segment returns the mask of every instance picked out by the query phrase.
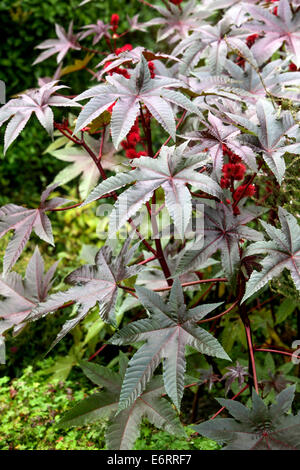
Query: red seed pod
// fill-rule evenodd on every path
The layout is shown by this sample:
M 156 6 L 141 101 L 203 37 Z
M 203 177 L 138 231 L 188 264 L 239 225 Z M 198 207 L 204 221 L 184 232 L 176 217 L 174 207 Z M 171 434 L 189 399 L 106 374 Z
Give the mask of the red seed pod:
M 230 184 L 230 179 L 226 178 L 227 177 L 222 177 L 220 181 L 220 184 L 221 188 L 225 189 L 229 188 Z
M 126 150 L 126 157 L 129 159 L 133 159 L 138 157 L 138 154 L 134 148 L 130 148 Z
M 119 23 L 119 15 L 117 14 L 112 14 L 111 17 L 110 23 L 114 32 L 117 30 Z
M 155 67 L 152 61 L 149 61 L 148 64 L 149 69 L 150 73 L 152 79 L 155 78 L 155 74 L 154 71 Z
M 254 44 L 256 40 L 259 36 L 260 35 L 256 34 L 257 33 L 251 35 L 246 38 L 246 43 L 249 48 Z
M 130 51 L 134 48 L 132 46 L 131 44 L 126 44 L 120 48 L 118 48 L 115 50 L 115 54 L 118 55 L 123 52 Z
M 298 70 L 296 65 L 292 62 L 289 64 L 289 70 L 292 71 L 297 71 Z
M 235 201 L 240 199 L 241 195 L 243 197 L 252 196 L 255 194 L 256 190 L 255 186 L 253 185 L 249 185 L 248 187 L 245 185 L 240 185 L 235 191 L 233 195 L 233 198 Z
M 232 178 L 236 180 L 242 180 L 244 176 L 246 169 L 245 165 L 241 163 L 234 164 L 232 163 L 228 163 L 223 166 L 223 173 L 226 179 L 227 178 Z

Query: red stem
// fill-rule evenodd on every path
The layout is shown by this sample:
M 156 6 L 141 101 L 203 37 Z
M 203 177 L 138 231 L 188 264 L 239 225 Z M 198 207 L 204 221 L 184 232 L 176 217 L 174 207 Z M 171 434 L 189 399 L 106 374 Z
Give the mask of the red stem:
M 295 357 L 295 358 L 299 359 L 298 355 L 297 355 L 294 353 L 272 349 L 264 348 L 258 348 L 254 347 L 255 352 L 256 351 L 267 352 L 276 353 L 284 355 L 291 357 Z
M 60 125 L 55 122 L 54 123 L 54 127 L 59 130 L 62 134 L 74 143 L 76 144 L 80 144 L 80 140 L 75 137 L 75 138 L 70 135 L 63 129 L 61 125 Z
M 215 283 L 213 283 L 207 288 L 209 289 L 206 289 L 196 302 L 192 304 L 190 308 L 193 308 L 200 304 L 200 303 L 203 299 L 210 291 L 213 287 L 214 287 Z
M 185 287 L 199 284 L 211 282 L 227 282 L 227 278 L 216 278 L 214 279 L 207 279 L 194 281 L 188 282 L 182 284 L 182 287 Z M 166 291 L 171 289 L 171 287 L 169 286 L 167 287 L 166 287 L 155 289 L 152 290 L 156 292 L 161 292 Z
M 228 313 L 234 309 L 239 302 L 239 299 L 238 299 L 227 309 L 223 312 L 215 316 L 202 320 L 196 323 L 200 324 L 208 322 L 220 318 Z
M 103 352 L 102 351 L 108 344 L 106 343 L 104 344 L 91 356 L 89 356 L 91 357 L 87 360 L 90 361 L 94 358 L 99 354 L 101 353 L 99 352 Z
M 61 306 L 56 309 L 57 311 L 68 307 L 73 305 L 77 302 L 73 301 L 70 301 Z
M 101 136 L 100 150 L 99 148 L 99 151 L 98 160 L 101 160 L 103 154 L 103 150 L 105 137 L 106 126 L 105 125 Z
M 172 286 L 173 282 L 171 278 L 171 273 L 168 266 L 167 262 L 165 258 L 160 239 L 156 238 L 155 239 L 156 254 L 167 282 L 170 287 Z M 147 144 L 148 151 L 148 155 L 153 158 L 153 153 L 151 131 L 151 122 L 147 123 L 144 116 L 142 106 L 140 103 L 140 113 L 142 125 Z M 158 233 L 157 221 L 155 216 L 152 217 L 150 204 L 148 202 L 146 205 L 148 210 L 152 225 L 153 233 L 156 234 Z M 155 204 L 155 190 L 152 199 L 152 203 Z
M 249 353 L 251 364 L 253 380 L 255 389 L 257 394 L 259 394 L 257 377 L 255 364 L 254 351 L 252 340 L 252 337 L 250 324 L 244 324 L 246 334 L 249 351 Z
M 189 282 L 181 284 L 182 287 L 185 287 L 198 284 L 210 282 L 224 282 L 228 280 L 225 278 L 220 278 L 218 279 L 210 279 L 194 281 Z M 173 286 L 168 286 L 166 287 L 153 289 L 153 292 L 161 292 L 170 290 Z M 136 289 L 125 286 L 119 285 L 117 286 L 129 292 L 135 292 L 135 290 Z M 232 310 L 237 303 L 237 301 L 225 312 Z M 218 315 L 218 317 L 224 315 L 225 313 L 224 311 L 222 314 Z M 208 320 L 214 319 L 214 317 L 210 319 Z
M 81 138 L 80 144 L 87 152 L 92 158 L 100 173 L 102 178 L 104 179 L 108 179 L 107 178 L 106 174 L 103 168 L 100 160 L 95 153 L 91 150 L 89 146 L 85 143 L 83 135 L 82 136 L 82 140 Z M 100 146 L 100 151 L 101 149 L 101 144 Z
M 142 261 L 136 264 L 138 265 L 142 265 L 146 264 L 151 261 L 155 260 L 157 257 L 155 256 L 151 256 L 153 257 L 147 258 L 147 259 Z
M 80 202 L 70 206 L 68 206 L 61 208 L 48 209 L 47 211 L 56 212 L 63 211 L 75 208 L 79 206 L 84 202 L 82 201 Z
M 79 45 L 80 48 L 85 51 L 95 54 L 106 55 L 106 53 L 104 52 L 99 51 L 95 49 L 92 49 Z

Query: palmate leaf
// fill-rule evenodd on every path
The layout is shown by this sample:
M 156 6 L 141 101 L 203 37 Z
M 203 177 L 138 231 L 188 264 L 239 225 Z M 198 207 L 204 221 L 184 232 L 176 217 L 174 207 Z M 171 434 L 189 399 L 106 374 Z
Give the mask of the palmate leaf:
M 258 255 L 267 252 L 267 256 L 261 261 L 262 269 L 260 272 L 254 271 L 246 285 L 246 291 L 242 301 L 244 301 L 257 292 L 271 279 L 278 276 L 285 268 L 289 269 L 292 278 L 297 289 L 300 290 L 300 228 L 295 217 L 290 214 L 279 206 L 278 214 L 282 229 L 278 229 L 262 221 L 261 222 L 271 240 L 266 242 L 258 242 L 249 246 L 244 255 L 249 256 Z
M 114 323 L 113 313 L 117 297 L 118 285 L 119 281 L 130 278 L 138 272 L 142 268 L 138 266 L 127 267 L 127 265 L 133 255 L 137 245 L 129 249 L 131 238 L 130 236 L 124 244 L 119 254 L 116 258 L 112 258 L 112 250 L 107 246 L 102 247 L 98 252 L 96 256 L 94 265 L 85 265 L 77 269 L 68 275 L 65 281 L 70 284 L 75 284 L 75 286 L 66 291 L 56 293 L 52 295 L 44 302 L 39 304 L 30 314 L 28 320 L 36 320 L 46 315 L 55 311 L 66 303 L 73 302 L 79 306 L 77 315 L 66 322 L 57 336 L 50 349 L 51 349 L 75 326 L 85 317 L 91 308 L 98 304 L 100 317 L 105 321 Z
M 240 263 L 240 256 L 239 243 L 240 239 L 244 239 L 256 241 L 263 240 L 263 235 L 257 231 L 244 225 L 257 216 L 242 212 L 240 216 L 234 216 L 231 209 L 224 204 L 216 204 L 216 208 L 205 207 L 204 218 L 204 225 L 203 230 L 196 232 L 201 237 L 200 242 L 200 248 L 196 248 L 199 244 L 196 240 L 195 245 L 186 249 L 178 265 L 177 274 L 179 274 L 197 268 L 211 256 L 219 250 L 221 250 L 221 260 L 224 271 L 229 280 L 232 280 Z
M 146 27 L 154 25 L 162 25 L 158 32 L 157 41 L 161 41 L 167 39 L 170 43 L 174 43 L 187 37 L 191 31 L 196 30 L 202 22 L 202 20 L 206 18 L 210 15 L 210 11 L 202 7 L 193 0 L 191 0 L 182 4 L 180 9 L 169 1 L 167 9 L 165 6 L 149 5 L 157 11 L 162 17 L 152 19 L 145 23 L 142 23 L 142 26 Z
M 251 30 L 259 33 L 264 32 L 265 36 L 257 41 L 252 48 L 252 51 L 257 58 L 260 65 L 271 57 L 273 53 L 281 47 L 283 43 L 285 43 L 287 51 L 293 55 L 292 60 L 300 68 L 300 15 L 298 11 L 293 15 L 290 5 L 289 0 L 280 0 L 278 5 L 277 16 L 271 13 L 262 7 L 255 5 L 249 5 L 248 11 L 252 16 L 255 21 L 247 25 Z
M 252 410 L 238 402 L 226 399 L 218 399 L 218 402 L 227 409 L 234 419 L 230 418 L 216 419 L 207 421 L 198 425 L 194 426 L 195 431 L 202 435 L 226 444 L 223 450 L 300 450 L 300 412 L 296 415 L 287 415 L 293 401 L 295 392 L 295 386 L 291 386 L 277 395 L 276 402 L 267 408 L 262 399 L 253 390 L 252 399 Z
M 84 361 L 80 363 L 83 371 L 87 376 L 91 380 L 97 385 L 104 387 L 104 390 L 85 399 L 64 415 L 58 424 L 60 427 L 81 426 L 106 418 L 110 418 L 106 433 L 107 445 L 109 449 L 116 450 L 127 450 L 132 449 L 135 441 L 139 434 L 139 429 L 142 418 L 145 417 L 153 424 L 157 427 L 173 434 L 181 436 L 185 435 L 183 428 L 182 428 L 174 410 L 168 401 L 161 396 L 164 392 L 163 382 L 160 376 L 155 377 L 149 384 L 144 393 L 129 408 L 124 410 L 116 416 L 121 386 L 128 360 L 124 354 L 120 353 L 119 360 L 119 375 L 106 367 Z
M 6 128 L 4 139 L 4 153 L 14 140 L 16 139 L 27 123 L 33 112 L 41 124 L 52 137 L 53 133 L 53 123 L 54 117 L 50 106 L 79 106 L 77 104 L 67 97 L 56 95 L 54 95 L 57 91 L 63 88 L 67 88 L 63 85 L 57 85 L 58 80 L 53 80 L 43 85 L 39 88 L 31 89 L 19 95 L 18 98 L 12 99 L 0 108 L 0 126 L 9 119 L 11 119 Z
M 33 230 L 39 238 L 54 246 L 54 242 L 52 232 L 51 223 L 46 213 L 47 210 L 53 209 L 68 202 L 66 199 L 58 197 L 54 198 L 49 201 L 46 201 L 50 193 L 55 189 L 57 185 L 52 185 L 45 190 L 41 196 L 41 202 L 39 208 L 35 209 L 29 209 L 12 204 L 8 204 L 0 208 L 0 238 L 11 230 L 15 232 L 8 244 L 3 261 L 3 271 L 5 275 L 16 262 L 21 254 Z
M 138 18 L 139 20 L 139 14 L 135 14 L 131 19 L 127 14 L 127 20 L 129 27 L 129 29 L 131 32 L 136 31 L 140 31 L 144 32 L 147 30 L 143 23 L 139 23 Z
M 80 34 L 79 39 L 83 39 L 89 36 L 90 35 L 94 35 L 93 41 L 92 44 L 94 45 L 98 43 L 102 38 L 103 36 L 106 37 L 110 37 L 109 30 L 111 29 L 111 25 L 106 24 L 101 21 L 102 20 L 97 20 L 96 24 L 91 24 L 83 26 L 82 28 L 84 31 Z
M 283 156 L 286 152 L 294 153 L 298 153 L 300 149 L 300 142 L 290 144 L 286 145 L 286 137 L 294 131 L 297 125 L 292 116 L 289 112 L 282 113 L 282 117 L 278 118 L 271 102 L 265 99 L 262 99 L 257 102 L 256 109 L 257 115 L 259 122 L 259 126 L 241 116 L 229 113 L 228 116 L 236 122 L 256 135 L 258 140 L 248 144 L 257 152 L 261 152 L 265 161 L 280 184 L 285 174 L 285 162 Z M 247 136 L 241 137 L 241 141 L 247 141 Z
M 290 86 L 292 85 L 297 85 L 300 81 L 300 72 L 294 72 L 286 71 L 287 61 L 285 63 L 280 59 L 267 63 L 260 71 L 260 75 L 258 74 L 256 69 L 246 61 L 244 68 L 240 67 L 230 60 L 226 60 L 225 67 L 230 76 L 235 80 L 234 87 L 237 87 L 244 92 L 245 100 L 250 103 L 255 103 L 260 99 L 266 97 L 266 90 L 273 95 L 287 99 L 287 98 L 299 101 L 299 90 Z
M 72 49 L 79 50 L 80 48 L 78 41 L 81 34 L 80 33 L 74 34 L 73 31 L 73 20 L 69 24 L 67 33 L 64 28 L 56 23 L 55 28 L 58 39 L 49 39 L 44 41 L 35 48 L 39 49 L 46 50 L 40 54 L 34 62 L 33 65 L 34 65 L 43 61 L 57 53 L 57 63 L 61 62 L 69 50 Z
M 142 157 L 135 160 L 136 169 L 130 172 L 111 177 L 101 183 L 90 194 L 84 204 L 89 203 L 110 192 L 135 181 L 135 184 L 120 195 L 110 216 L 110 222 L 109 231 L 110 235 L 118 231 L 120 227 L 142 207 L 143 203 L 147 202 L 157 188 L 162 187 L 164 191 L 166 206 L 173 220 L 179 234 L 183 239 L 184 233 L 192 214 L 191 196 L 185 184 L 189 184 L 207 193 L 222 199 L 223 193 L 219 185 L 210 177 L 194 170 L 205 157 L 201 153 L 187 158 L 183 155 L 187 144 L 183 144 L 177 148 L 164 146 L 161 150 L 158 158 L 154 159 L 147 157 Z
M 130 80 L 116 74 L 107 77 L 108 84 L 104 84 L 98 85 L 88 90 L 77 96 L 76 101 L 80 101 L 87 98 L 92 98 L 84 107 L 78 117 L 75 133 L 79 131 L 97 117 L 110 106 L 116 102 L 112 112 L 111 127 L 112 137 L 115 148 L 118 148 L 119 144 L 126 136 L 132 127 L 140 110 L 140 104 L 144 104 L 153 116 L 170 135 L 175 140 L 176 129 L 174 113 L 169 102 L 174 103 L 191 112 L 202 116 L 198 108 L 184 95 L 177 91 L 165 90 L 167 88 L 173 87 L 177 88 L 182 86 L 182 82 L 178 79 L 166 78 L 151 78 L 147 62 L 142 54 L 141 60 L 132 72 Z
M 140 320 L 127 325 L 114 335 L 109 342 L 116 345 L 128 344 L 142 341 L 144 343 L 133 356 L 129 363 L 122 386 L 119 407 L 119 411 L 130 406 L 143 392 L 162 359 L 164 371 L 163 376 L 165 388 L 167 393 L 179 410 L 184 388 L 184 377 L 186 364 L 185 355 L 185 349 L 188 344 L 202 353 L 229 360 L 230 359 L 218 341 L 207 331 L 197 326 L 197 322 L 220 305 L 220 303 L 203 305 L 190 310 L 186 308 L 180 283 L 177 279 L 173 284 L 168 303 L 164 303 L 162 299 L 158 294 L 143 287 L 135 287 L 140 301 L 151 314 L 151 318 Z
M 44 272 L 44 262 L 37 247 L 27 266 L 25 278 L 23 279 L 20 275 L 15 272 L 11 272 L 1 277 L 0 278 L 0 295 L 5 299 L 0 301 L 0 342 L 4 343 L 3 333 L 14 326 L 14 334 L 19 333 L 26 323 L 25 319 L 37 304 L 45 300 L 48 292 L 52 285 L 54 274 L 58 263 L 54 263 L 45 275 Z
M 221 381 L 225 380 L 225 396 L 227 395 L 233 383 L 237 380 L 238 380 L 239 389 L 245 381 L 245 377 L 249 376 L 248 370 L 237 361 L 236 360 L 236 364 L 237 365 L 233 366 L 226 367 L 227 372 L 222 376 Z
M 249 56 L 255 62 L 251 52 L 240 38 L 244 38 L 248 35 L 248 31 L 240 28 L 235 28 L 232 24 L 230 19 L 225 17 L 214 26 L 207 24 L 200 24 L 197 28 L 196 32 L 180 42 L 175 48 L 172 53 L 173 56 L 182 55 L 182 65 L 180 65 L 180 73 L 185 74 L 189 68 L 197 65 L 201 58 L 207 57 L 207 65 L 211 74 L 218 75 L 222 73 L 225 63 L 228 51 L 232 49 L 243 50 L 243 54 Z

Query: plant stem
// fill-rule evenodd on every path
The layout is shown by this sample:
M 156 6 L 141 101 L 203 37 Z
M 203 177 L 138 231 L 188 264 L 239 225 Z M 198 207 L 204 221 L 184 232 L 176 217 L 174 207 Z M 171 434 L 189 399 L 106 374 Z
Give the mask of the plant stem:
M 200 304 L 203 299 L 210 291 L 213 287 L 214 287 L 215 283 L 212 283 L 202 294 L 197 301 L 196 301 L 189 307 L 192 308 L 193 308 Z
M 81 50 L 89 52 L 93 54 L 107 55 L 105 54 L 107 53 L 99 51 L 95 49 L 91 49 L 87 47 L 83 46 L 79 45 L 81 46 L 79 46 Z
M 153 7 L 150 3 L 145 0 L 138 0 L 145 5 L 150 7 L 153 8 Z
M 264 348 L 258 348 L 254 347 L 255 352 L 256 351 L 265 352 L 275 353 L 288 356 L 291 357 L 296 357 L 294 358 L 299 359 L 298 355 L 295 355 L 295 353 L 290 353 L 292 352 L 278 350 L 274 349 Z
M 228 280 L 225 278 L 220 278 L 218 279 L 212 279 L 193 281 L 181 284 L 181 287 L 185 287 L 198 284 L 210 282 L 224 282 Z M 162 292 L 170 290 L 172 286 L 166 286 L 168 287 L 157 288 L 153 289 L 153 292 Z M 237 300 L 236 302 L 229 307 L 226 311 L 221 314 L 217 315 L 217 317 L 223 316 L 234 308 L 238 302 Z M 129 292 L 135 292 L 135 290 L 136 289 L 125 286 L 119 285 L 117 286 Z M 215 319 L 215 317 L 211 318 L 202 321 L 201 319 L 200 323 L 208 321 Z M 151 259 L 156 259 L 157 257 L 153 258 L 152 257 Z M 149 257 L 149 259 L 146 261 L 150 261 L 150 259 Z
M 107 178 L 105 171 L 102 166 L 100 159 L 102 157 L 98 158 L 97 156 L 84 141 L 84 136 L 82 132 L 82 138 L 80 142 L 80 144 L 87 152 L 92 158 L 100 173 L 102 178 L 104 179 L 108 179 Z M 100 143 L 100 145 L 100 151 L 102 148 Z M 102 137 L 103 139 L 103 134 Z
M 83 202 L 84 201 L 80 201 L 80 202 L 70 206 L 68 206 L 61 208 L 48 209 L 47 211 L 54 212 L 64 211 L 67 210 L 75 208 L 80 206 Z
M 136 298 L 138 298 L 136 294 L 135 293 L 135 289 L 125 286 L 118 284 L 118 287 L 124 290 Z
M 100 150 L 99 148 L 98 160 L 100 161 L 102 157 L 103 153 L 103 150 L 105 138 L 106 126 L 104 126 L 103 131 L 101 135 Z
M 160 239 L 155 237 L 155 244 L 157 256 L 163 272 L 169 286 L 172 286 L 173 282 L 171 278 L 171 273 L 168 266 L 167 262 L 165 258 Z M 140 112 L 143 130 L 147 143 L 148 152 L 149 156 L 153 158 L 153 153 L 151 131 L 150 122 L 146 124 L 146 122 L 141 104 L 140 105 Z M 156 216 L 152 216 L 151 208 L 149 203 L 146 204 L 148 210 L 151 221 L 153 232 L 154 234 L 158 234 L 158 228 L 157 223 Z M 155 190 L 152 199 L 152 204 L 155 204 Z
M 251 389 L 253 384 L 257 394 L 259 393 L 255 362 L 254 354 L 254 350 L 252 340 L 252 335 L 250 321 L 247 313 L 245 304 L 240 305 L 240 316 L 242 321 L 244 325 L 247 341 L 248 346 L 249 364 L 249 384 Z
M 216 278 L 214 279 L 208 279 L 193 281 L 184 283 L 180 286 L 184 287 L 191 286 L 204 283 L 213 282 L 227 282 L 227 278 Z M 171 289 L 171 287 L 164 287 L 162 288 L 152 289 L 156 292 L 161 292 L 166 291 Z
M 91 357 L 87 360 L 90 361 L 95 358 L 98 354 L 101 354 L 99 353 L 103 351 L 102 350 L 109 344 L 107 343 L 103 344 L 92 356 L 89 356 Z
M 192 407 L 191 418 L 191 423 L 195 422 L 197 417 L 199 404 L 200 395 L 201 389 L 201 385 L 198 385 L 197 390 L 194 396 Z
M 223 312 L 215 316 L 202 320 L 201 320 L 196 324 L 200 324 L 208 322 L 220 318 L 225 315 L 231 311 L 238 305 L 239 301 L 239 299 L 237 299 L 230 307 Z
M 148 258 L 147 259 L 142 261 L 136 264 L 141 265 L 142 265 L 146 264 L 151 261 L 155 260 L 157 257 L 155 256 Z
M 78 145 L 79 144 L 80 146 L 80 140 L 76 138 L 72 137 L 72 135 L 68 134 L 62 127 L 62 126 L 55 122 L 54 123 L 54 127 L 60 131 L 63 135 L 69 139 L 69 140 Z

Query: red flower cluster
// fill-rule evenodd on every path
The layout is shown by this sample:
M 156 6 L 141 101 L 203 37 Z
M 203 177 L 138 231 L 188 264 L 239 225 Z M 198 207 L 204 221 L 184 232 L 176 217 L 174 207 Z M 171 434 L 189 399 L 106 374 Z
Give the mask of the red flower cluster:
M 251 35 L 246 38 L 246 43 L 249 48 L 251 48 L 253 44 L 254 44 L 256 40 L 259 36 L 260 35 L 256 34 L 257 33 Z
M 155 67 L 152 61 L 149 61 L 148 64 L 149 69 L 151 77 L 151 78 L 155 78 L 155 74 L 154 71 Z
M 236 154 L 229 149 L 224 143 L 222 146 L 223 153 L 227 155 L 229 159 L 230 163 L 239 163 L 241 162 L 241 158 Z
M 241 158 L 230 150 L 224 143 L 222 147 L 223 148 L 223 152 L 227 155 L 229 159 L 229 163 L 225 164 L 222 169 L 224 175 L 221 179 L 220 184 L 222 188 L 229 188 L 231 184 L 232 180 L 243 180 L 246 169 L 245 165 L 241 163 Z
M 256 190 L 255 185 L 252 184 L 247 187 L 247 184 L 245 184 L 240 186 L 234 191 L 233 198 L 235 201 L 240 199 L 241 195 L 243 197 L 252 196 L 255 194 Z
M 278 7 L 276 7 L 278 6 L 274 7 L 273 12 L 274 15 L 277 16 L 278 16 Z
M 129 79 L 130 77 L 130 73 L 129 75 L 128 70 L 118 67 L 116 67 L 108 71 L 108 74 L 111 75 L 114 73 L 116 73 L 122 75 L 126 78 Z M 109 61 L 105 63 L 104 68 L 106 68 L 113 62 Z
M 233 178 L 231 179 L 238 180 L 243 180 L 246 169 L 245 165 L 241 163 L 228 163 L 223 166 L 223 173 L 225 178 L 228 179 Z
M 246 43 L 249 48 L 251 48 L 259 36 L 259 34 L 255 34 L 257 33 L 250 35 L 246 38 Z M 244 68 L 245 64 L 245 60 L 242 56 L 238 56 L 236 60 L 237 65 L 238 65 L 243 68 Z
M 134 48 L 132 46 L 131 44 L 126 44 L 120 48 L 118 48 L 115 50 L 115 54 L 118 55 L 123 52 L 130 51 Z
M 171 3 L 175 5 L 177 5 L 181 4 L 183 0 L 169 0 L 170 2 Z
M 242 57 L 240 56 L 239 55 L 235 61 L 236 64 L 241 67 L 244 68 L 245 64 L 245 59 Z
M 141 157 L 146 155 L 146 152 L 142 151 L 137 152 L 136 149 L 137 144 L 141 141 L 140 132 L 140 130 L 138 125 L 138 121 L 137 119 L 135 123 L 132 127 L 128 135 L 127 134 L 127 139 L 121 142 L 122 147 L 126 150 L 126 156 L 128 159 L 132 159 Z
M 110 23 L 114 32 L 118 29 L 119 23 L 119 15 L 117 14 L 112 14 L 111 18 Z

